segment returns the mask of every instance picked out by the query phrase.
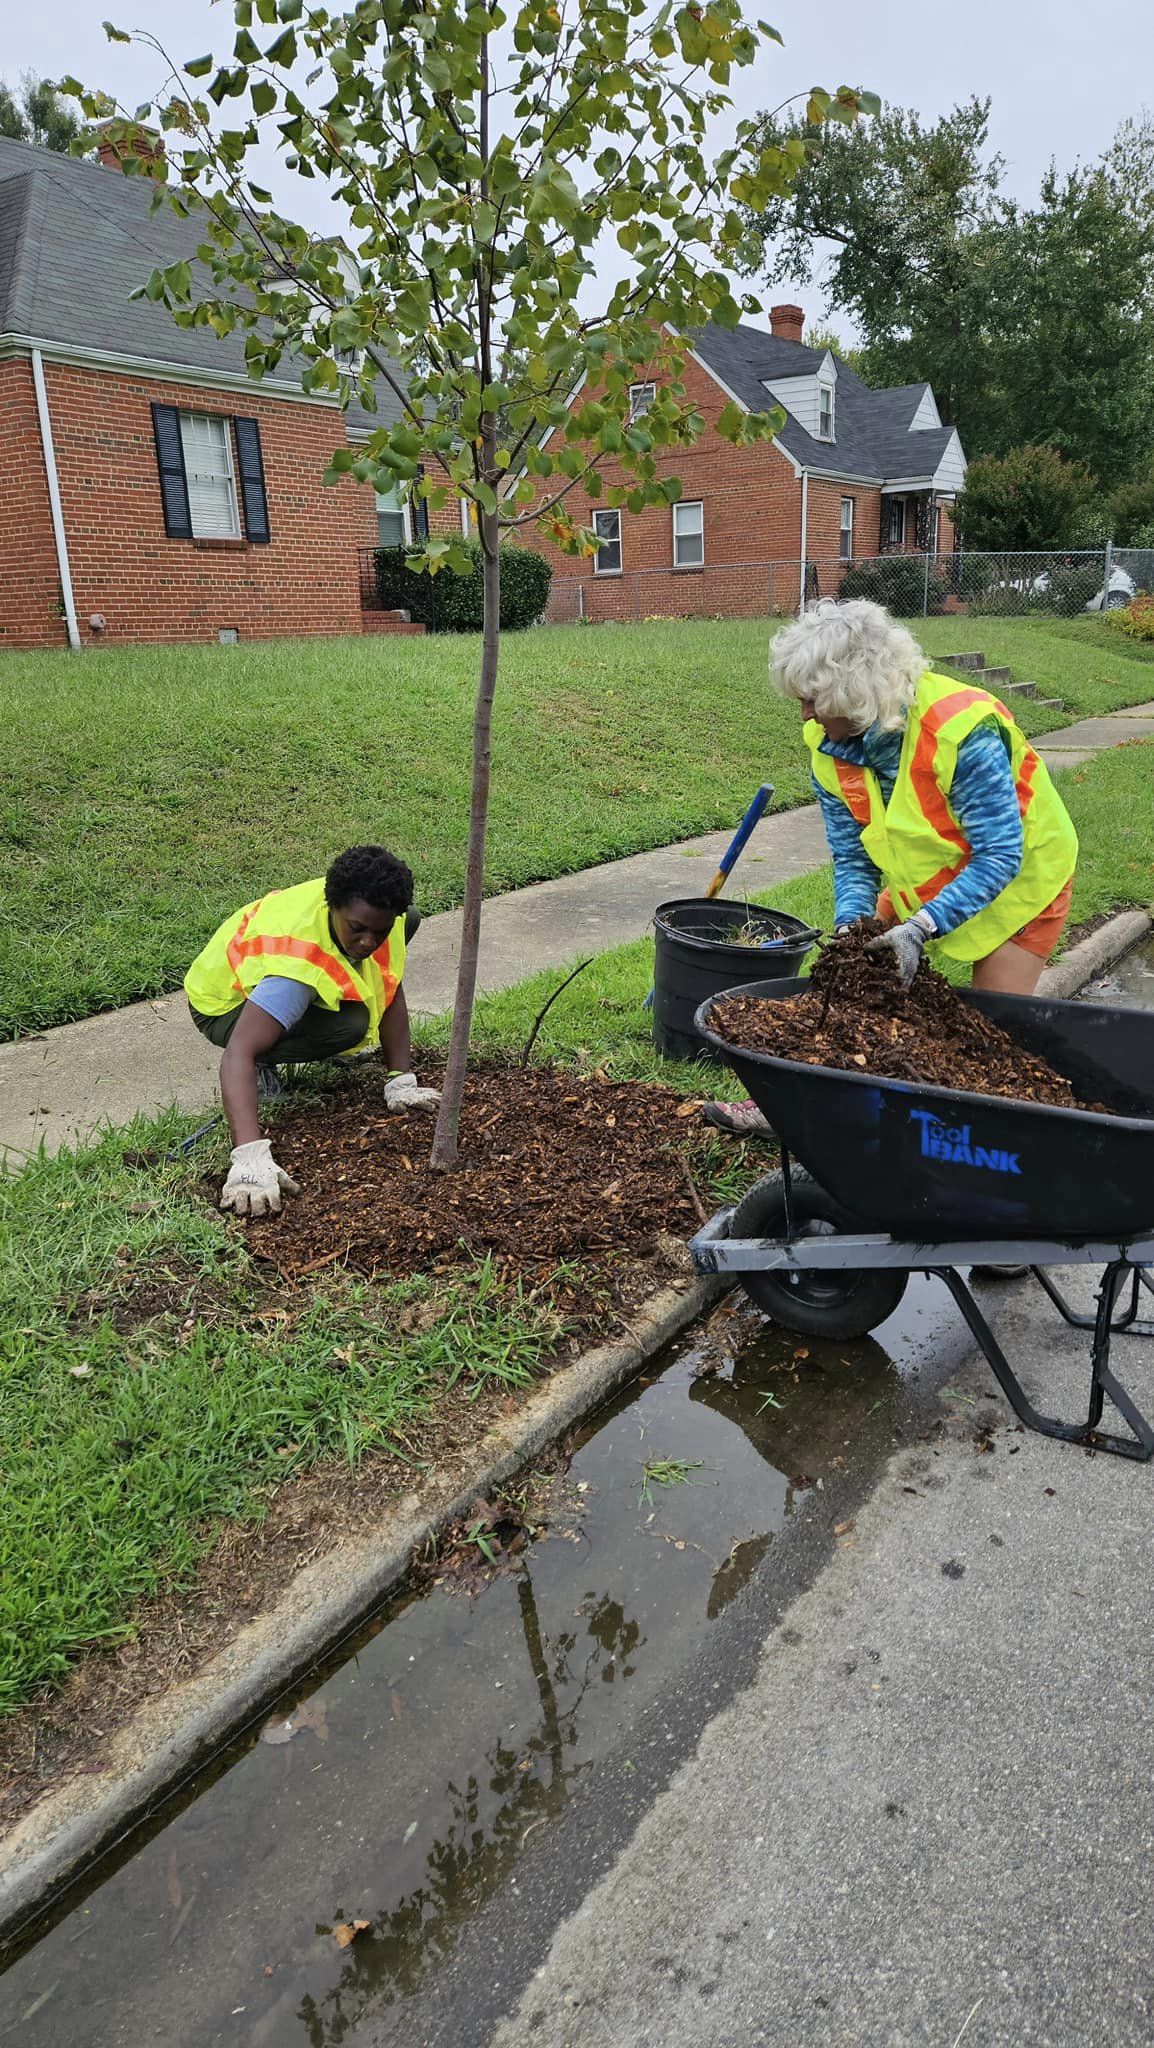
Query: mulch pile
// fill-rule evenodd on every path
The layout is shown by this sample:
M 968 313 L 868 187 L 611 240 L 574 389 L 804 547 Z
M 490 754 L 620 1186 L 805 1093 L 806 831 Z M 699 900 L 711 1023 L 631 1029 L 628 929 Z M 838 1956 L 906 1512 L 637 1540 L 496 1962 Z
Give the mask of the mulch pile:
M 402 1276 L 492 1252 L 507 1272 L 532 1271 L 584 1254 L 648 1253 L 660 1233 L 691 1234 L 699 1222 L 691 1155 L 706 1142 L 693 1105 L 664 1087 L 488 1062 L 470 1069 L 460 1126 L 459 1165 L 447 1174 L 429 1167 L 434 1115 L 426 1110 L 391 1116 L 383 1104 L 383 1074 L 351 1083 L 347 1094 L 278 1121 L 274 1139 L 277 1160 L 303 1185 L 300 1197 L 287 1197 L 281 1215 L 246 1224 L 249 1246 L 293 1280 L 338 1262 L 365 1273 Z M 421 1080 L 438 1079 L 425 1062 Z
M 807 992 L 787 999 L 721 999 L 713 1009 L 713 1029 L 737 1046 L 808 1064 L 864 1071 L 876 1076 L 1064 1107 L 1084 1107 L 1071 1084 L 958 995 L 946 978 L 923 961 L 909 989 L 902 991 L 892 955 L 867 952 L 867 941 L 884 927 L 866 924 L 829 945 L 814 970 Z

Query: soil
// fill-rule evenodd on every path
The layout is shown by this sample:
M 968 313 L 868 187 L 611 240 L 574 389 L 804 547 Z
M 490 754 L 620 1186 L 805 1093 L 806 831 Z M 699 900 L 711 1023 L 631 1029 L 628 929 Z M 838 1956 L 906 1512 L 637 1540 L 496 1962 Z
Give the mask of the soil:
M 433 1170 L 428 1159 L 433 1120 L 427 1111 L 392 1116 L 384 1106 L 384 1073 L 368 1075 L 345 1094 L 277 1121 L 276 1158 L 302 1185 L 302 1196 L 287 1200 L 280 1215 L 245 1225 L 249 1249 L 272 1261 L 290 1281 L 338 1263 L 372 1277 L 438 1271 L 491 1253 L 503 1274 L 533 1273 L 579 1257 L 648 1250 L 660 1232 L 691 1234 L 700 1219 L 690 1154 L 702 1144 L 700 1125 L 687 1122 L 698 1107 L 663 1087 L 489 1061 L 470 1070 L 460 1124 L 459 1166 L 449 1174 Z
M 802 1063 L 861 1071 L 880 1077 L 1064 1107 L 1085 1107 L 1068 1081 L 959 996 L 942 974 L 923 962 L 908 990 L 901 989 L 893 956 L 868 952 L 868 942 L 882 927 L 864 924 L 827 947 L 804 994 L 782 999 L 731 998 L 717 1002 L 713 1012 L 714 1029 L 734 1045 Z

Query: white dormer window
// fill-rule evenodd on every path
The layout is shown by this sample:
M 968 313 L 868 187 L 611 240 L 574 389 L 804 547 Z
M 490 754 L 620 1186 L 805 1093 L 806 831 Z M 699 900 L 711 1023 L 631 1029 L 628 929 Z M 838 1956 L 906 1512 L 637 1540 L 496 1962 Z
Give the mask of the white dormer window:
M 630 418 L 636 418 L 648 412 L 654 401 L 655 393 L 655 385 L 651 382 L 630 385 Z
M 834 391 L 831 385 L 819 384 L 818 439 L 832 442 L 834 438 Z

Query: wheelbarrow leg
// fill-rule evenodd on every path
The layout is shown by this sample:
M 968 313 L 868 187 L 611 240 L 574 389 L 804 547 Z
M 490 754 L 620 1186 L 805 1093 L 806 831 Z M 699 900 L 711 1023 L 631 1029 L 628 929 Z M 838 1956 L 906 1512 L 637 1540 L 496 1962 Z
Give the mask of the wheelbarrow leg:
M 945 1282 L 1015 1414 L 1027 1428 L 1051 1437 L 1144 1462 L 1154 1456 L 1154 1430 L 1112 1373 L 1109 1364 L 1112 1319 L 1119 1288 L 1131 1268 L 1122 1260 L 1107 1267 L 1099 1293 L 1093 1342 L 1089 1415 L 1087 1423 L 1068 1424 L 1043 1414 L 1031 1403 L 966 1283 L 955 1267 L 932 1268 Z M 1129 1438 L 1098 1430 L 1104 1395 L 1108 1395 L 1134 1435 Z
M 1137 1272 L 1121 1260 L 1105 1268 L 1100 1286 L 1092 1350 L 1092 1367 L 1088 1433 L 1096 1433 L 1103 1409 L 1103 1397 L 1107 1394 L 1138 1440 L 1133 1449 L 1125 1449 L 1126 1455 L 1148 1459 L 1154 1454 L 1154 1429 L 1137 1408 L 1110 1368 L 1111 1333 L 1116 1328 L 1125 1329 L 1134 1319 L 1138 1295 Z M 1113 1322 L 1114 1305 L 1129 1272 L 1134 1274 L 1134 1283 L 1129 1315 L 1116 1326 Z M 1125 1439 L 1106 1439 L 1109 1449 L 1124 1449 Z

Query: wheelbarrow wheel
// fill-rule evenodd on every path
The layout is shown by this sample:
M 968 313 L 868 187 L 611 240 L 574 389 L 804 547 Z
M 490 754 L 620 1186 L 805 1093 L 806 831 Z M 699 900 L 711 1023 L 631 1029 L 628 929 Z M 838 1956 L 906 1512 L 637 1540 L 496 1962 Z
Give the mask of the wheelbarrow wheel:
M 746 1293 L 757 1308 L 791 1332 L 842 1341 L 862 1337 L 888 1318 L 899 1305 L 906 1288 L 909 1272 L 893 1269 L 813 1270 L 802 1273 L 748 1272 L 741 1276 Z M 804 1170 L 794 1167 L 791 1177 L 791 1203 L 796 1236 L 824 1235 L 863 1228 Z M 734 1211 L 729 1234 L 736 1238 L 781 1238 L 787 1229 L 783 1180 L 779 1170 L 762 1178 L 750 1189 Z

